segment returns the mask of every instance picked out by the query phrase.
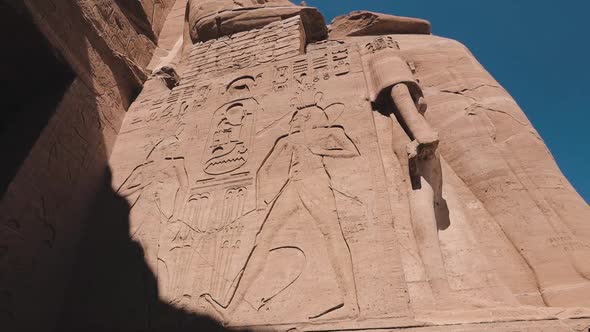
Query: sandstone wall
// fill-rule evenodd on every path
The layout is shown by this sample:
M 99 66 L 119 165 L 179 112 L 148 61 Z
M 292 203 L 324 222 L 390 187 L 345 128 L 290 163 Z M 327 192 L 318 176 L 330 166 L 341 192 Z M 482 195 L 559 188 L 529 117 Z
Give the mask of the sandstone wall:
M 7 331 L 51 331 L 61 313 L 61 306 L 73 263 L 77 256 L 78 243 L 84 231 L 88 210 L 108 167 L 107 162 L 127 108 L 139 91 L 147 75 L 145 70 L 155 46 L 153 41 L 139 30 L 128 17 L 133 15 L 113 1 L 78 1 L 26 0 L 25 4 L 35 24 L 55 49 L 66 61 L 78 77 L 66 91 L 53 116 L 42 132 L 0 202 L 0 246 L 2 253 L 0 264 L 0 325 Z M 156 11 L 154 31 L 159 31 L 166 11 L 173 2 L 167 1 Z M 52 77 L 30 77 L 34 79 L 51 81 Z
M 137 1 L 115 0 L 115 1 L 125 14 L 128 19 L 133 25 L 137 31 L 149 37 L 153 42 L 157 42 L 163 27 L 167 16 L 170 12 L 175 4 L 177 0 L 149 0 Z M 96 3 L 100 5 L 100 1 Z
M 537 296 L 530 292 L 535 288 L 548 289 L 550 284 L 585 283 L 588 276 L 590 225 L 587 221 L 590 208 L 561 172 L 543 141 L 509 93 L 483 68 L 466 48 L 458 42 L 432 36 L 396 37 L 406 57 L 414 63 L 429 106 L 426 118 L 439 131 L 441 142 L 441 154 L 458 181 L 457 187 L 469 188 L 469 193 L 456 193 L 473 215 L 468 218 L 474 229 L 481 227 L 482 213 L 492 216 L 512 248 L 510 256 L 493 250 L 495 268 L 522 303 L 539 304 Z M 526 272 L 507 263 L 508 256 L 518 261 L 521 255 L 532 267 L 532 271 Z M 543 291 L 544 302 L 559 306 L 551 291 Z M 573 294 L 565 295 L 566 290 L 559 290 L 566 299 L 560 305 L 565 305 L 577 297 Z M 489 229 L 481 229 L 480 241 L 490 241 Z M 561 270 L 564 274 L 554 278 L 552 270 Z M 527 278 L 535 287 L 522 287 Z M 565 277 L 567 270 L 571 271 L 571 277 Z M 457 240 L 449 238 L 449 243 Z

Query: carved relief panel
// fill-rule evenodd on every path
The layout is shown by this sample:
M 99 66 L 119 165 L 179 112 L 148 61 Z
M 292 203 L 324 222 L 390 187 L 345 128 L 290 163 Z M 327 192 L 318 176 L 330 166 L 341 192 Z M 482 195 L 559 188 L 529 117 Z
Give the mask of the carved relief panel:
M 168 183 L 165 189 L 151 190 L 141 207 L 127 194 L 139 214 L 132 213 L 132 229 L 145 229 L 140 242 L 158 263 L 150 264 L 159 282 L 163 298 L 172 303 L 182 303 L 183 307 L 212 315 L 234 326 L 295 323 L 323 324 L 331 320 L 351 321 L 360 317 L 374 318 L 393 313 L 406 313 L 407 304 L 394 237 L 390 224 L 391 214 L 387 201 L 374 195 L 373 191 L 384 191 L 384 172 L 379 157 L 370 104 L 363 98 L 366 89 L 357 47 L 337 42 L 316 45 L 306 54 L 265 66 L 244 69 L 233 75 L 225 75 L 205 81 L 189 79 L 166 95 L 148 96 L 150 102 L 137 101 L 133 113 L 135 120 L 126 122 L 122 131 L 147 143 L 142 151 L 136 146 L 119 144 L 112 158 L 115 182 L 126 181 L 128 188 L 152 188 L 152 183 Z M 147 229 L 145 215 L 152 215 L 155 227 Z M 132 177 L 152 180 L 135 181 L 122 179 Z M 169 143 L 165 153 L 158 146 Z M 138 159 L 135 167 L 130 156 Z M 140 176 L 136 168 L 145 170 Z

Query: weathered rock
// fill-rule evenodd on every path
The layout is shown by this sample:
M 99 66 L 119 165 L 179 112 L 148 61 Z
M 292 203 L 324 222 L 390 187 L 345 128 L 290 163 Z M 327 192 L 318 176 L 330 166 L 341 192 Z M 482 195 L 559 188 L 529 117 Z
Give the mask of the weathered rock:
M 422 19 L 403 17 L 365 11 L 356 11 L 349 14 L 337 17 L 331 22 L 330 29 L 330 38 L 341 38 L 347 36 L 379 35 L 396 34 L 431 34 L 431 26 L 429 22 Z
M 295 7 L 295 5 L 288 0 L 262 0 L 260 1 L 254 0 L 189 0 L 188 10 L 190 14 L 188 18 L 189 25 L 193 26 L 195 22 L 203 18 L 217 14 L 229 10 L 244 10 L 261 8 L 282 7 Z
M 145 69 L 155 47 L 154 42 L 133 25 L 125 11 L 113 0 L 72 1 L 25 0 L 12 2 L 24 7 L 26 15 L 17 18 L 37 30 L 73 74 L 73 81 L 62 82 L 57 75 L 44 76 L 42 71 L 26 77 L 50 86 L 47 90 L 63 84 L 65 88 L 56 95 L 51 117 L 45 122 L 32 147 L 0 200 L 0 326 L 2 331 L 46 331 L 54 329 L 59 319 L 71 277 L 72 268 L 78 258 L 77 250 L 85 230 L 87 216 L 108 168 L 107 163 L 127 108 L 136 97 L 148 75 Z M 16 96 L 5 96 L 17 104 L 33 104 L 38 99 L 39 107 L 28 112 L 31 124 L 48 103 L 43 90 L 28 100 L 18 100 Z M 25 53 L 23 57 L 7 65 L 24 68 L 31 65 L 25 62 L 33 48 L 17 48 L 4 38 L 6 49 L 14 54 Z M 22 30 L 12 29 L 8 24 L 4 32 L 12 38 L 29 38 Z M 23 144 L 16 130 L 9 143 L 17 146 Z M 19 88 L 25 92 L 31 88 L 23 83 Z M 2 158 L 13 158 L 6 150 Z M 3 2 L 1 7 L 6 16 L 8 11 Z M 13 85 L 15 79 L 6 77 Z M 13 127 L 19 123 L 6 123 Z M 27 43 L 38 43 L 35 39 Z
M 146 0 L 140 1 L 114 0 L 123 11 L 128 19 L 139 33 L 143 34 L 155 43 L 158 42 L 158 38 L 163 27 L 164 22 L 168 14 L 176 1 L 177 0 Z
M 237 5 L 229 7 L 223 2 L 214 1 L 214 2 L 195 0 L 190 0 L 189 5 L 190 10 L 189 23 L 190 32 L 193 42 L 202 42 L 241 32 L 264 27 L 273 22 L 277 22 L 295 16 L 300 16 L 306 33 L 305 37 L 310 43 L 326 38 L 327 32 L 323 16 L 315 8 L 295 6 L 288 1 L 269 1 L 270 5 L 247 6 Z

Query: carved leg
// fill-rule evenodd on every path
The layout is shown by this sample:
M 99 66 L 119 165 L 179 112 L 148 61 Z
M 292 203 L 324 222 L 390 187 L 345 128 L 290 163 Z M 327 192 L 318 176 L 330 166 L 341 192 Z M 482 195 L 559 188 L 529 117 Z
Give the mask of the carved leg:
M 410 191 L 411 212 L 413 229 L 420 255 L 431 284 L 434 293 L 448 293 L 448 283 L 439 242 L 437 224 L 434 206 L 434 192 L 432 187 L 424 177 L 420 177 L 421 188 Z
M 329 188 L 329 182 L 321 190 L 319 186 L 314 186 L 313 191 L 309 190 L 302 184 L 297 184 L 299 195 L 305 207 L 314 219 L 320 230 L 323 236 L 331 265 L 336 275 L 338 286 L 342 293 L 344 302 L 326 308 L 326 310 L 310 317 L 310 319 L 331 319 L 354 318 L 358 315 L 358 307 L 351 253 L 343 234 L 337 212 L 333 192 Z
M 391 95 L 392 100 L 398 112 L 397 117 L 391 116 L 393 121 L 399 121 L 411 141 L 407 147 L 408 164 L 412 187 L 410 191 L 410 204 L 413 228 L 419 252 L 432 288 L 438 300 L 442 298 L 448 299 L 450 292 L 438 237 L 439 224 L 448 224 L 448 209 L 446 213 L 446 220 L 437 223 L 437 218 L 445 214 L 436 212 L 441 210 L 436 206 L 447 207 L 442 198 L 442 175 L 440 161 L 436 152 L 438 144 L 438 135 L 426 121 L 417 108 L 408 88 L 405 84 L 398 84 L 392 88 Z M 399 153 L 399 157 L 405 157 Z
M 444 310 L 460 308 L 474 308 L 489 307 L 494 304 L 475 298 L 470 298 L 457 293 L 451 289 L 446 272 L 438 235 L 438 230 L 449 225 L 449 212 L 445 201 L 442 196 L 442 177 L 440 160 L 437 154 L 433 152 L 426 155 L 420 155 L 416 162 L 420 184 L 419 188 L 412 190 L 410 198 L 413 228 L 420 256 L 422 260 L 433 291 L 437 310 Z
M 271 208 L 256 237 L 255 244 L 242 270 L 242 274 L 239 278 L 233 294 L 227 303 L 221 303 L 216 300 L 209 294 L 205 294 L 201 295 L 222 319 L 227 322 L 245 297 L 246 293 L 256 280 L 264 268 L 275 236 L 280 230 L 284 224 L 284 220 L 290 215 L 297 213 L 299 206 L 289 207 L 292 203 L 297 201 L 298 198 L 292 187 L 287 187 Z M 281 203 L 285 200 L 285 204 Z

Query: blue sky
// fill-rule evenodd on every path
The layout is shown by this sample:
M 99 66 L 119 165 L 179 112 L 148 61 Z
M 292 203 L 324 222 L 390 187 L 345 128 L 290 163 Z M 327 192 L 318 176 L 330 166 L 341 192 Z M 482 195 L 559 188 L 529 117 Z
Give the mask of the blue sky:
M 581 195 L 590 203 L 590 159 L 589 136 L 590 110 L 590 30 L 587 17 L 590 12 L 590 0 L 404 0 L 308 0 L 307 5 L 320 8 L 329 23 L 335 16 L 362 9 L 398 15 L 424 18 L 432 22 L 434 34 L 455 39 L 467 45 L 483 65 L 512 95 L 523 109 L 549 147 L 562 170 Z

